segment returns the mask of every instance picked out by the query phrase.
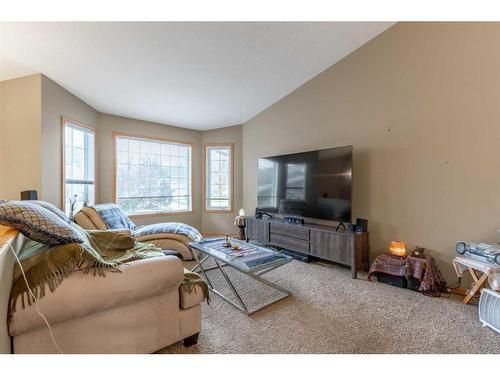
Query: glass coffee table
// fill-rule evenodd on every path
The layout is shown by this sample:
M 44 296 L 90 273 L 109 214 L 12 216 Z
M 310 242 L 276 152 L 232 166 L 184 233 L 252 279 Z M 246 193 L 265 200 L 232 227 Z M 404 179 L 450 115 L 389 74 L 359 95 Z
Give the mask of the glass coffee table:
M 263 278 L 262 275 L 278 268 L 292 261 L 292 257 L 270 249 L 259 246 L 236 239 L 230 239 L 231 244 L 238 244 L 240 249 L 236 250 L 231 247 L 224 247 L 225 238 L 216 238 L 203 241 L 190 243 L 192 253 L 197 265 L 191 270 L 196 271 L 200 270 L 210 289 L 221 298 L 247 315 L 250 315 L 290 296 L 291 292 L 272 282 Z M 252 311 L 248 309 L 233 283 L 222 267 L 229 266 L 278 291 L 282 292 L 282 296 Z M 214 288 L 206 272 L 206 271 L 218 268 L 239 303 L 233 301 L 219 291 Z M 213 260 L 215 265 L 206 268 L 202 265 L 209 259 Z M 194 249 L 200 251 L 204 256 L 200 261 Z

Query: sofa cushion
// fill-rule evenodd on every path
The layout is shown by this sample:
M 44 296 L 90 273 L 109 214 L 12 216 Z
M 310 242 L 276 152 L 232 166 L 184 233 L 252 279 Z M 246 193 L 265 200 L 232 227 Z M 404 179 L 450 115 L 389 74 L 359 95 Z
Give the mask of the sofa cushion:
M 170 290 L 177 290 L 184 277 L 182 263 L 176 256 L 167 256 L 130 262 L 119 266 L 120 272 L 108 272 L 105 277 L 100 277 L 81 271 L 74 272 L 52 293 L 48 292 L 44 297 L 38 300 L 39 307 L 51 324 L 55 324 L 91 314 L 111 308 L 121 306 L 158 295 Z M 19 299 L 9 325 L 9 335 L 15 336 L 44 326 L 44 322 L 38 314 L 34 305 L 28 305 L 23 309 Z
M 87 207 L 84 207 L 74 215 L 73 218 L 76 223 L 81 227 L 88 230 L 103 230 L 107 229 L 105 224 L 95 210 Z
M 76 242 L 81 243 L 83 240 L 77 231 L 57 215 L 45 208 L 29 201 L 9 201 L 0 204 L 0 224 L 15 228 L 32 240 L 48 245 L 56 245 Z

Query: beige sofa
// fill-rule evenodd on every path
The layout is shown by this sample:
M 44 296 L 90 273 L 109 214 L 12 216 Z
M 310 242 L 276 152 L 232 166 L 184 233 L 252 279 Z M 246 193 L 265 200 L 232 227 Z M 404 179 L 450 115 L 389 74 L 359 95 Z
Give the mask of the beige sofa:
M 131 262 L 120 266 L 122 273 L 107 273 L 105 277 L 100 277 L 78 271 L 72 274 L 51 294 L 48 290 L 45 297 L 39 299 L 39 307 L 50 323 L 57 343 L 64 353 L 150 353 L 184 339 L 185 346 L 194 344 L 201 329 L 201 313 L 200 304 L 203 298 L 203 294 L 200 288 L 191 293 L 186 293 L 178 288 L 183 278 L 183 268 L 181 260 L 173 256 Z M 10 352 L 9 334 L 13 339 L 13 353 L 54 353 L 58 352 L 51 340 L 46 326 L 33 305 L 23 309 L 19 300 L 12 318 L 7 327 L 7 309 L 10 290 L 12 283 L 12 272 L 15 260 L 7 243 L 11 243 L 18 253 L 23 243 L 23 236 L 17 233 L 14 238 L 8 238 L 4 235 L 0 244 L 0 317 L 2 324 L 0 331 L 0 352 Z
M 148 235 L 138 237 L 134 237 L 137 241 L 151 243 L 160 248 L 177 251 L 181 255 L 184 260 L 192 260 L 192 254 L 189 245 L 190 239 L 181 234 L 163 233 L 156 234 Z M 84 207 L 74 215 L 74 221 L 83 228 L 89 230 L 106 230 L 107 226 L 97 212 L 90 207 Z

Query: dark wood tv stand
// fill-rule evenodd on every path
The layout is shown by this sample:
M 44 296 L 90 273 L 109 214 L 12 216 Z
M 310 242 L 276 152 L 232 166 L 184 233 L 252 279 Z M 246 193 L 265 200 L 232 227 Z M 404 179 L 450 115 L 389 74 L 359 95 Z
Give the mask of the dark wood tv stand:
M 301 225 L 293 224 L 289 224 L 280 219 L 257 219 L 254 217 L 247 217 L 247 237 L 248 239 L 257 241 L 264 245 L 271 245 L 303 254 L 345 265 L 350 266 L 352 278 L 357 278 L 357 270 L 361 270 L 368 271 L 369 263 L 368 255 L 369 249 L 369 232 L 361 233 L 342 231 L 336 232 L 335 227 L 316 224 L 305 224 Z

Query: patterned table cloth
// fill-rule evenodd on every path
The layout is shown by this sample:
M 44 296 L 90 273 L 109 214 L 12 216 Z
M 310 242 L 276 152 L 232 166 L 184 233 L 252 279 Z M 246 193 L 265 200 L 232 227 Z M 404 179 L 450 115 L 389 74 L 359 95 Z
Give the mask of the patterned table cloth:
M 395 276 L 406 277 L 411 277 L 421 282 L 419 292 L 429 296 L 434 296 L 438 297 L 442 292 L 446 292 L 446 284 L 443 279 L 440 272 L 435 263 L 433 257 L 427 255 L 423 258 L 409 256 L 405 258 L 400 258 L 392 256 L 388 254 L 384 254 L 377 257 L 373 262 L 370 267 L 368 278 L 371 282 L 371 277 L 379 273 L 383 273 Z
M 406 276 L 406 271 L 405 267 L 406 263 L 406 258 L 399 258 L 386 254 L 376 257 L 372 263 L 369 270 L 368 278 L 371 282 L 371 277 L 375 275 L 379 272 L 387 274 L 394 276 L 398 276 L 402 277 Z

